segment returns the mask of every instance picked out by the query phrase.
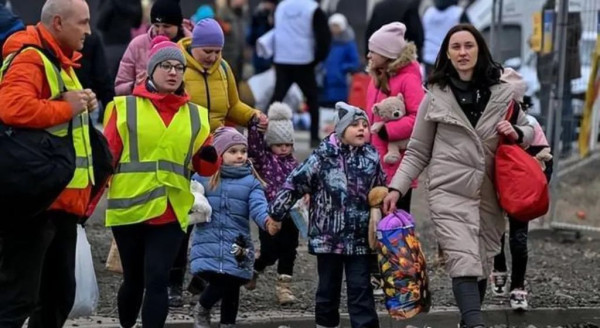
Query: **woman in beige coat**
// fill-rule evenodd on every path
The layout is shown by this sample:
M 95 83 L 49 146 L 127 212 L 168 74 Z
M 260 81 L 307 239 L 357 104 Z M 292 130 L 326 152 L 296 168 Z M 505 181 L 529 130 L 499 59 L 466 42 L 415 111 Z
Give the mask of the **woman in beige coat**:
M 506 222 L 503 211 L 499 205 L 493 182 L 495 153 L 501 135 L 520 144 L 526 144 L 533 137 L 533 131 L 523 113 L 519 109 L 516 126 L 505 120 L 513 89 L 508 84 L 500 82 L 501 66 L 494 62 L 482 36 L 472 25 L 461 24 L 452 28 L 445 37 L 429 83 L 429 91 L 419 109 L 414 130 L 403 161 L 389 185 L 390 192 L 384 201 L 384 211 L 393 211 L 399 198 L 409 190 L 412 181 L 429 165 L 428 176 L 426 184 L 429 190 L 429 204 L 438 239 L 445 258 L 446 268 L 452 280 L 454 295 L 461 313 L 461 327 L 484 327 L 481 308 L 492 258 L 500 252 L 500 241 Z

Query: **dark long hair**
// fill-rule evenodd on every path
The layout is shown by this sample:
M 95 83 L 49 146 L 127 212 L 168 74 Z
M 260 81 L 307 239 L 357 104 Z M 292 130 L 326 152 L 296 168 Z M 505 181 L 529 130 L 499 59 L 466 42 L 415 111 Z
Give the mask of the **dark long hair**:
M 434 69 L 429 78 L 429 85 L 437 84 L 444 88 L 448 84 L 450 77 L 458 78 L 458 74 L 447 54 L 449 46 L 449 41 L 452 35 L 461 31 L 466 31 L 472 34 L 478 46 L 478 58 L 474 69 L 472 82 L 477 85 L 484 86 L 490 86 L 498 83 L 503 70 L 501 65 L 493 60 L 489 49 L 481 33 L 473 26 L 469 24 L 458 24 L 450 29 L 443 41 L 435 63 Z

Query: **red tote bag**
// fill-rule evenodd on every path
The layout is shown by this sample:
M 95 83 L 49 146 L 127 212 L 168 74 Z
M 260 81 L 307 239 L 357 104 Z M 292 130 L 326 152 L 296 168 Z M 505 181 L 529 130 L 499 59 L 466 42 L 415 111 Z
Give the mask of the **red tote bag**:
M 349 93 L 348 102 L 350 105 L 358 107 L 362 109 L 366 109 L 367 90 L 370 82 L 371 78 L 368 74 L 364 73 L 357 73 L 352 75 L 350 88 Z
M 495 156 L 495 183 L 500 205 L 507 213 L 510 217 L 523 222 L 527 222 L 543 215 L 547 213 L 549 206 L 549 197 L 548 184 L 545 176 L 538 162 L 517 144 L 510 143 L 503 137 L 501 137 Z M 514 102 L 511 102 L 507 115 L 507 119 L 512 118 L 512 114 L 514 110 Z

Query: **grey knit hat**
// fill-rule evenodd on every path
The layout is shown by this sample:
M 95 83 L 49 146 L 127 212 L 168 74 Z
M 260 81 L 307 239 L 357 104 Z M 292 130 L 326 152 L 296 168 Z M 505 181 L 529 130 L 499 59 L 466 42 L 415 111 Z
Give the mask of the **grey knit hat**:
M 185 67 L 186 63 L 184 55 L 177 44 L 171 41 L 165 36 L 156 36 L 152 40 L 148 57 L 149 58 L 147 66 L 147 75 L 151 78 L 157 66 L 162 62 L 168 60 L 175 60 L 181 62 Z
M 348 104 L 344 102 L 336 102 L 335 108 L 338 114 L 338 120 L 335 127 L 335 132 L 338 137 L 342 138 L 345 131 L 347 127 L 357 120 L 362 119 L 369 121 L 367 116 L 365 112 L 361 109 L 357 107 Z
M 269 121 L 265 135 L 265 143 L 269 146 L 277 144 L 294 144 L 294 129 L 292 121 L 292 110 L 287 104 L 279 102 L 275 102 L 268 108 L 268 115 Z

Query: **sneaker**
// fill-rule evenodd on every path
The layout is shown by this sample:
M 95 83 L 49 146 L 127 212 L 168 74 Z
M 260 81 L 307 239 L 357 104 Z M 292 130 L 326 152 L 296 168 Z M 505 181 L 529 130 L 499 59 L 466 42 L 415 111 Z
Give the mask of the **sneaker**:
M 283 274 L 280 274 L 278 278 L 276 286 L 276 295 L 279 305 L 286 305 L 294 303 L 296 301 L 296 297 L 293 294 L 290 288 L 292 281 L 292 276 Z
M 515 289 L 510 292 L 510 305 L 513 310 L 522 310 L 524 311 L 528 309 L 528 305 L 527 298 L 528 294 L 526 290 L 520 289 Z
M 193 328 L 210 328 L 210 309 L 207 309 L 200 305 L 199 301 L 194 308 L 193 311 L 194 323 Z
M 256 289 L 257 284 L 257 280 L 260 274 L 258 271 L 255 271 L 254 270 L 253 275 L 250 281 L 244 285 L 245 289 L 251 291 Z
M 376 296 L 383 296 L 384 294 L 383 288 L 383 284 L 382 280 L 374 276 L 371 276 L 371 283 L 373 291 L 373 295 Z
M 182 307 L 184 302 L 183 303 L 182 288 L 179 286 L 172 286 L 168 288 L 169 293 L 169 297 L 168 301 L 169 307 L 173 308 L 177 308 Z
M 490 278 L 491 282 L 491 287 L 493 295 L 498 296 L 505 296 L 507 292 L 507 288 L 506 288 L 508 277 L 508 276 L 507 272 L 501 272 L 493 271 Z

